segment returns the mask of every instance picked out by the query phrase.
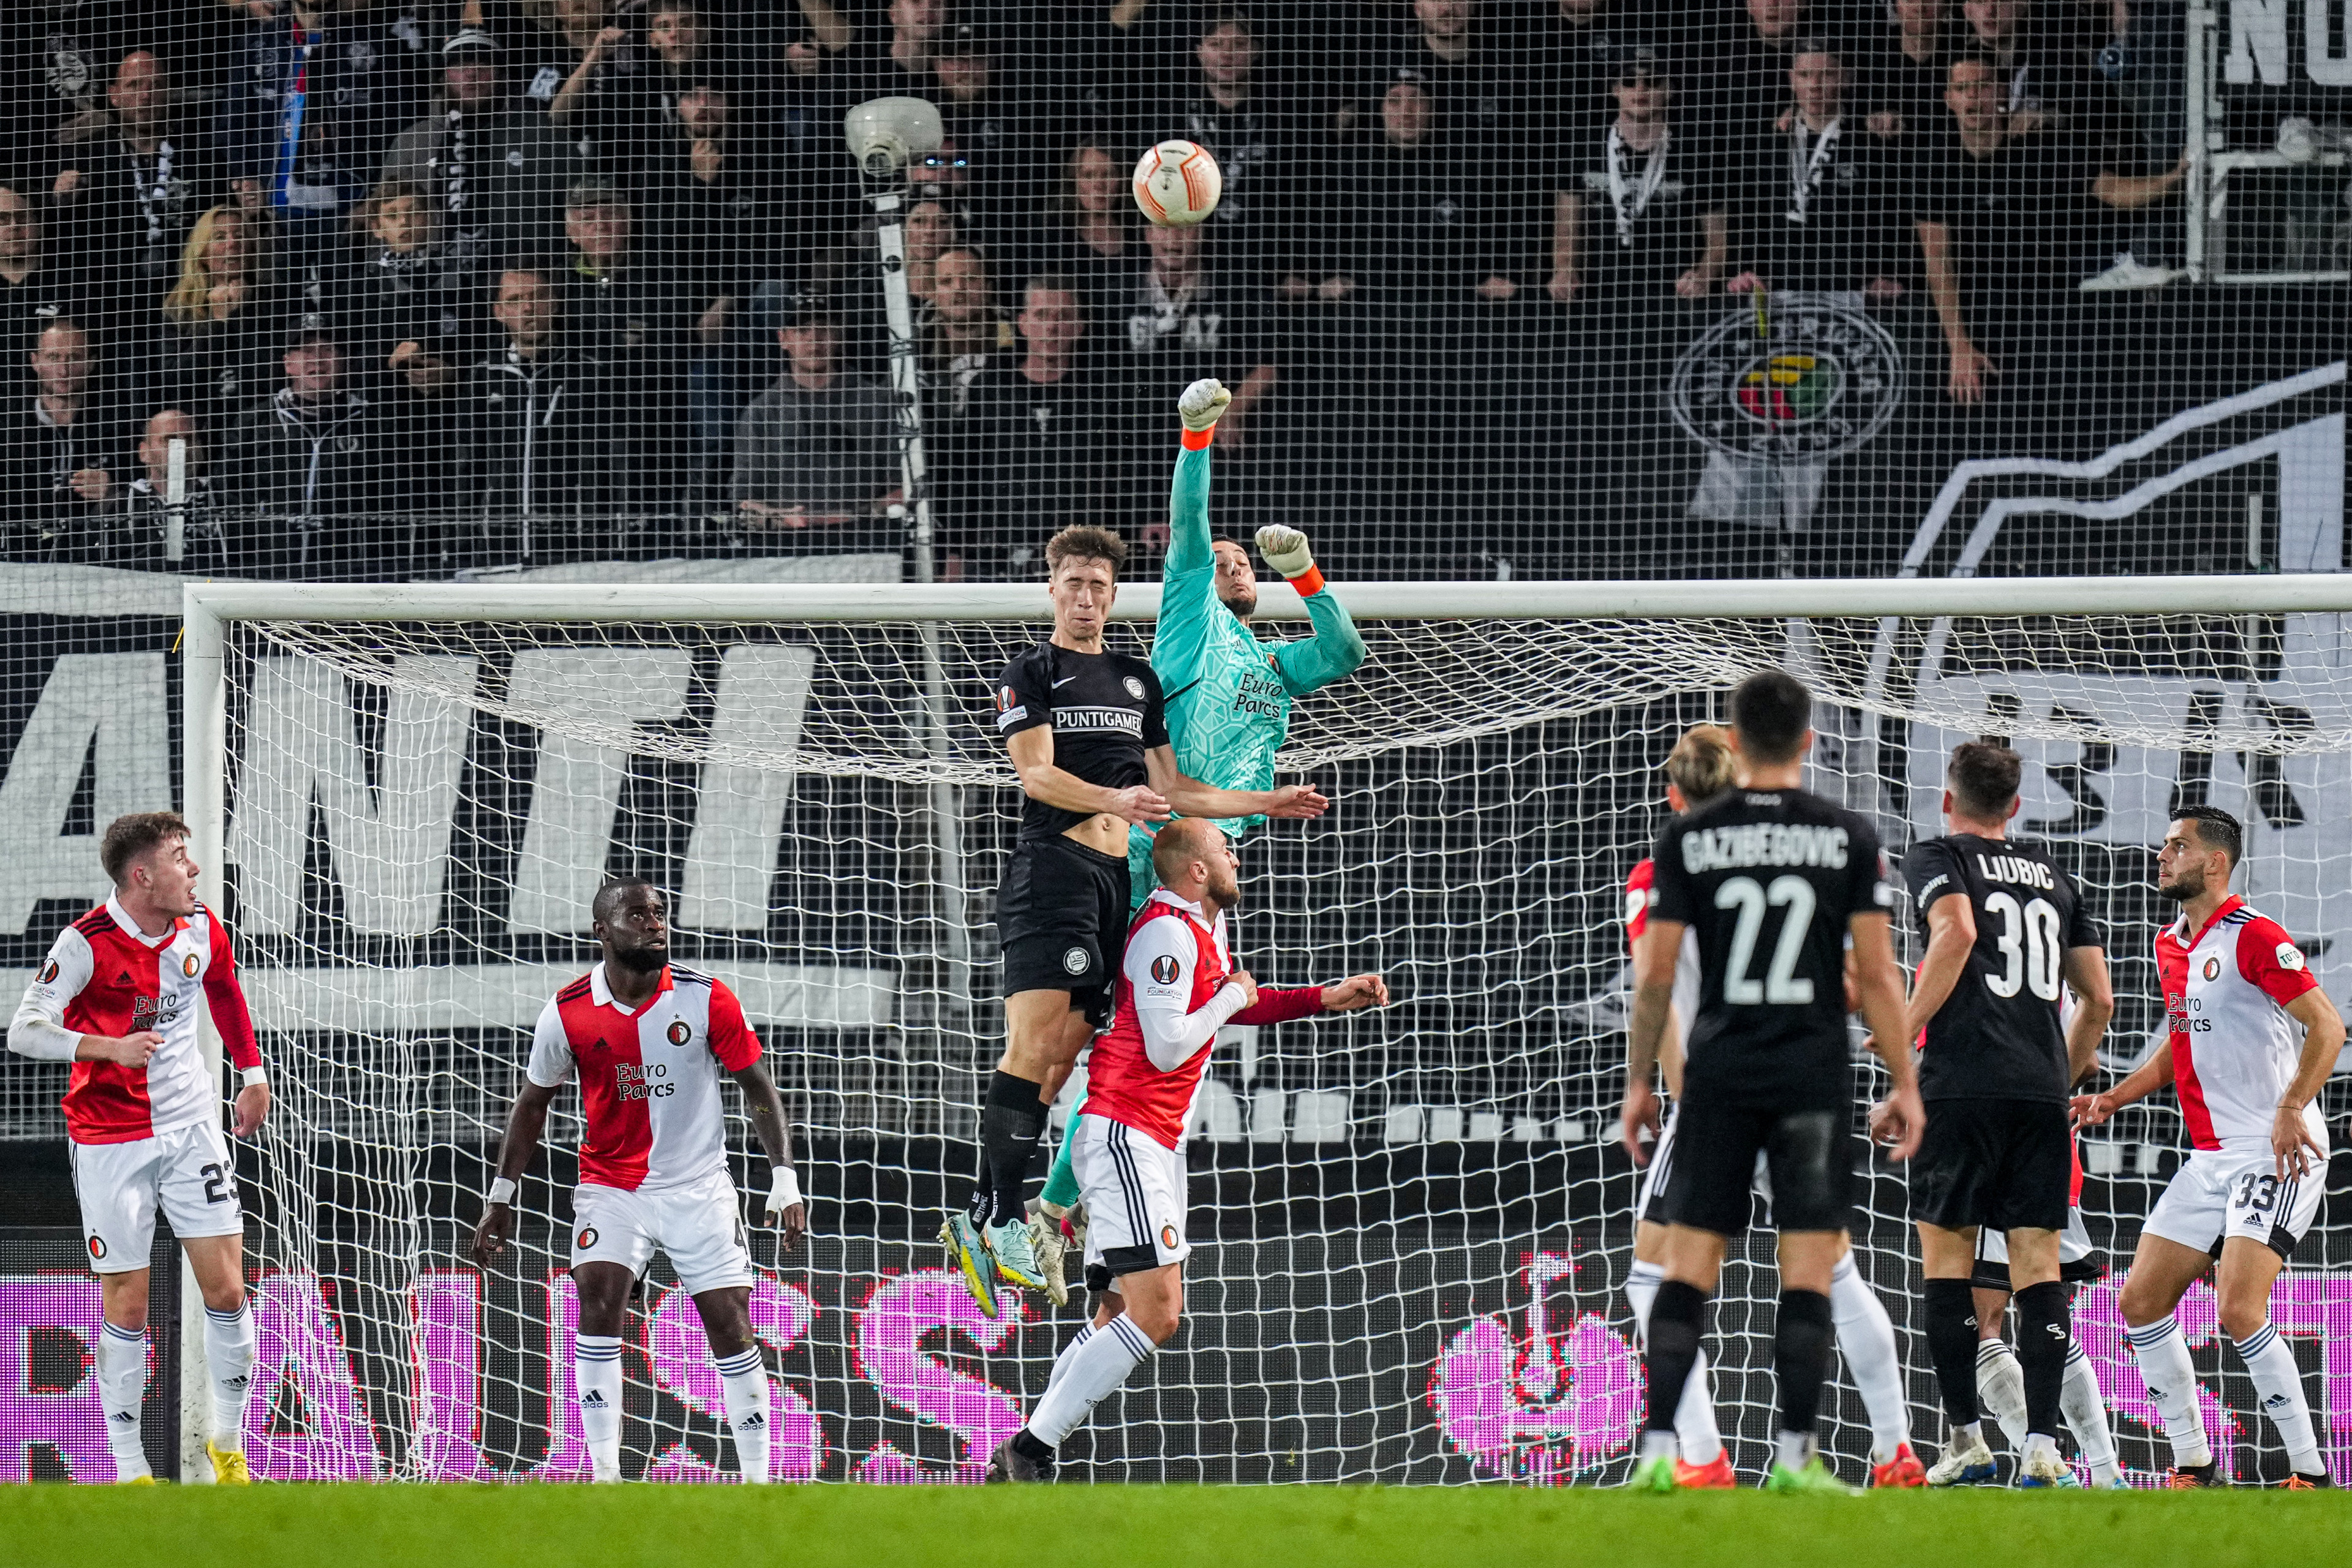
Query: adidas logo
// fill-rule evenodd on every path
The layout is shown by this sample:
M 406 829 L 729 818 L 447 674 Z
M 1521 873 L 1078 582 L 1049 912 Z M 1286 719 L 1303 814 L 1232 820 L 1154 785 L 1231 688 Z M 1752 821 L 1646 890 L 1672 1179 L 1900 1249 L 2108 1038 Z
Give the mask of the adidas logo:
M 115 1413 L 109 1418 L 115 1423 L 128 1425 L 136 1425 L 139 1419 L 137 1412 L 126 1410 Z
M 589 1390 L 583 1396 L 583 1408 L 602 1410 L 606 1407 L 607 1402 L 599 1390 Z
M 247 1390 L 250 1385 L 250 1374 L 240 1374 L 222 1381 L 225 1387 L 232 1391 L 242 1392 Z
M 767 1424 L 767 1419 L 764 1414 L 753 1413 L 746 1415 L 736 1424 L 738 1429 L 757 1428 L 764 1427 Z
M 2263 1408 L 2267 1411 L 2273 1411 L 2284 1408 L 2293 1404 L 2293 1395 L 2283 1393 L 2270 1396 L 2263 1401 Z

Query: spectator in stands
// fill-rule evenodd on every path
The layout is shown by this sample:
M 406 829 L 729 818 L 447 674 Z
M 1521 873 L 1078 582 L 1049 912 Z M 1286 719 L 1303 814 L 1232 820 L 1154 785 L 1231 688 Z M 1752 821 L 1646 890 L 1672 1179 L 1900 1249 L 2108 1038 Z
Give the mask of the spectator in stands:
M 2056 8 L 2037 11 L 2029 0 L 1966 0 L 1962 9 L 1969 30 L 1969 49 L 1994 63 L 2003 85 L 2001 107 L 2009 121 L 2009 133 L 2022 135 L 2053 124 L 2088 130 L 2074 123 L 2092 109 L 2092 93 L 2100 86 L 2092 64 L 2103 35 L 2088 20 L 2088 6 L 2074 5 L 2074 16 Z
M 152 370 L 162 378 L 166 395 L 215 429 L 231 426 L 251 403 L 268 395 L 286 334 L 299 303 L 277 279 L 268 246 L 268 219 L 233 206 L 220 205 L 199 217 L 184 245 L 180 275 L 161 303 L 162 324 L 152 349 Z
M 401 133 L 387 156 L 383 177 L 425 191 L 453 260 L 469 276 L 493 265 L 493 258 L 547 251 L 562 233 L 564 192 L 585 171 L 569 139 L 537 116 L 520 110 L 507 94 L 500 69 L 501 46 L 487 33 L 468 27 L 451 37 L 442 49 L 445 91 L 433 110 Z
M 1623 40 L 1612 26 L 1606 0 L 1556 0 L 1556 6 L 1533 31 L 1532 57 L 1542 64 L 1530 74 L 1530 111 L 1541 117 L 1533 142 L 1540 157 L 1557 157 L 1556 149 L 1597 135 L 1611 114 L 1608 89 Z
M 1127 173 L 1101 142 L 1090 140 L 1078 142 L 1063 161 L 1059 179 L 1049 200 L 1050 226 L 1034 251 L 1036 269 L 1061 273 L 1072 279 L 1089 320 L 1099 324 L 1115 303 L 1121 303 L 1143 246 L 1139 217 L 1128 186 Z
M 196 217 L 225 194 L 204 137 L 187 134 L 166 122 L 173 88 L 155 54 L 141 48 L 123 55 L 106 93 L 111 121 L 79 144 L 64 149 L 51 192 L 61 222 L 69 227 L 68 252 L 92 271 L 92 280 L 124 300 L 107 318 L 113 322 L 131 313 L 128 300 L 152 296 L 168 285 Z
M 333 246 L 344 218 L 372 184 L 394 135 L 425 110 L 425 40 L 419 27 L 352 5 L 337 16 L 331 0 L 294 0 L 291 5 L 250 16 L 231 56 L 229 79 L 218 110 L 215 132 L 231 186 L 279 216 L 299 250 Z
M 234 503 L 251 519 L 238 552 L 244 568 L 268 576 L 310 579 L 379 575 L 385 565 L 400 571 L 406 563 L 387 558 L 375 510 L 386 460 L 372 401 L 346 385 L 341 346 L 320 331 L 299 333 L 282 354 L 283 384 L 266 404 L 247 413 L 236 426 L 228 487 Z
M 462 410 L 468 448 L 469 503 L 486 513 L 490 560 L 529 560 L 544 552 L 548 541 L 533 536 L 530 521 L 598 503 L 604 495 L 598 446 L 607 433 L 597 385 L 583 357 L 572 350 L 565 332 L 562 289 L 552 275 L 518 266 L 499 274 L 491 311 L 505 341 L 471 372 Z
M 1691 103 L 1679 134 L 1697 153 L 1720 157 L 1732 153 L 1745 137 L 1747 128 L 1770 117 L 1784 101 L 1792 45 L 1809 31 L 1809 0 L 1744 0 L 1742 12 L 1729 21 L 1717 37 L 1702 42 L 1689 82 Z
M 709 303 L 659 249 L 640 243 L 633 203 L 621 187 L 593 176 L 573 184 L 566 200 L 567 274 L 572 297 L 564 314 L 573 345 L 621 371 L 639 384 L 677 363 L 694 325 Z
M 150 416 L 135 447 L 139 474 L 126 485 L 113 486 L 106 500 L 85 509 L 79 531 L 65 542 L 58 558 L 121 568 L 176 571 L 215 575 L 236 570 L 226 548 L 222 509 L 206 471 L 207 452 L 191 412 L 169 406 Z M 182 535 L 179 559 L 170 559 L 171 443 L 176 439 L 184 444 Z
M 938 47 L 950 22 L 948 0 L 890 0 L 887 9 L 887 33 L 866 29 L 845 47 L 826 45 L 827 54 L 799 53 L 793 68 L 818 70 L 839 105 L 844 108 L 878 96 L 912 96 L 937 102 L 942 94 L 934 67 Z
M 0 486 L 0 515 L 6 519 L 6 557 L 18 561 L 52 559 L 81 530 L 89 508 L 107 502 L 113 491 L 114 474 L 123 468 L 123 434 L 109 385 L 85 329 L 72 320 L 58 320 L 41 331 L 30 353 L 33 395 L 10 406 L 5 483 Z
M 0 355 L 11 378 L 24 374 L 33 343 L 40 330 L 60 318 L 85 319 L 92 292 L 85 279 L 75 275 L 72 267 L 54 264 L 47 256 L 41 210 L 36 200 L 16 185 L 0 184 Z
M 879 519 L 900 494 L 896 422 L 887 389 L 878 378 L 843 368 L 843 326 L 824 300 L 801 300 L 777 338 L 789 361 L 784 374 L 745 411 L 739 426 L 731 484 L 740 524 L 763 553 L 821 554 L 898 545 Z
M 1018 363 L 993 364 L 973 384 L 969 415 L 941 450 L 942 492 L 950 538 L 963 577 L 982 581 L 1032 581 L 1042 572 L 1044 542 L 1064 525 L 1101 521 L 1110 510 L 1106 461 L 1109 426 L 1102 380 L 1081 358 L 1087 323 L 1076 279 L 1063 274 L 1038 273 L 1026 279 L 1015 325 L 1024 349 Z
M 1220 268 L 1261 288 L 1290 257 L 1290 247 L 1306 238 L 1305 209 L 1285 201 L 1284 175 L 1298 174 L 1307 159 L 1304 137 L 1292 105 L 1269 89 L 1259 75 L 1260 43 L 1255 23 L 1240 9 L 1220 8 L 1210 13 L 1193 49 L 1195 69 L 1188 88 L 1142 126 L 1139 142 L 1182 136 L 1209 149 L 1218 161 L 1223 182 L 1223 195 L 1210 222 L 1219 233 Z
M 971 387 L 993 359 L 1014 347 L 1013 330 L 998 313 L 988 260 L 979 250 L 961 247 L 940 256 L 935 273 L 935 291 L 926 315 L 926 366 L 930 388 L 925 411 L 935 418 L 960 419 L 966 412 Z
M 1216 428 L 1218 450 L 1234 456 L 1247 451 L 1262 411 L 1280 379 L 1275 357 L 1266 345 L 1267 325 L 1252 292 L 1222 266 L 1212 264 L 1210 249 L 1223 238 L 1212 226 L 1187 228 L 1150 226 L 1148 233 L 1149 261 L 1135 276 L 1125 302 L 1118 356 L 1129 428 L 1139 438 L 1164 423 L 1167 387 L 1181 388 L 1194 379 L 1213 375 L 1226 382 L 1235 395 Z
M 1535 131 L 1538 121 L 1533 93 L 1554 62 L 1529 58 L 1523 38 L 1503 34 L 1498 17 L 1481 21 L 1479 0 L 1412 0 L 1412 29 L 1400 46 L 1376 63 L 1377 74 L 1369 84 L 1371 94 L 1386 94 L 1401 68 L 1412 70 L 1446 110 L 1449 132 L 1457 139 L 1488 149 L 1489 155 L 1502 155 Z
M 2030 135 L 2013 131 L 2005 77 L 1994 61 L 1966 55 L 1949 68 L 1947 94 L 1954 132 L 1927 153 L 1916 174 L 1912 212 L 1932 302 L 1947 349 L 1947 393 L 1957 403 L 1974 405 L 1991 395 L 1998 379 L 2004 401 L 2025 416 L 2046 403 L 2074 349 L 2077 282 L 2101 260 L 2111 236 L 2102 210 L 2139 211 L 2170 195 L 2186 174 L 2186 159 L 2161 174 L 2125 174 L 2104 165 L 2090 137 L 2058 125 Z
M 1661 58 L 1648 49 L 1629 54 L 1612 87 L 1619 112 L 1608 129 L 1573 150 L 1564 167 L 1565 186 L 1556 193 L 1551 268 L 1546 289 L 1553 300 L 1623 312 L 1628 322 L 1653 321 L 1664 303 L 1705 298 L 1724 276 L 1729 246 L 1726 198 L 1715 186 L 1723 158 L 1677 139 L 1671 120 L 1676 83 Z
M 1946 13 L 1946 0 L 1890 0 L 1891 24 L 1874 31 L 1849 67 L 1849 96 L 1868 112 L 1870 131 L 1878 135 L 1906 137 L 1912 145 L 1934 137 L 1944 122 L 1943 91 L 1949 63 L 1957 50 L 1954 30 Z
M 1793 105 L 1754 131 L 1755 148 L 1733 205 L 1739 219 L 1737 250 L 1748 265 L 1726 288 L 1733 292 L 1766 289 L 1859 293 L 1880 304 L 1902 295 L 1897 252 L 1903 239 L 1896 200 L 1903 176 L 1887 139 L 1870 133 L 1860 116 L 1847 113 L 1843 59 L 1838 47 L 1828 39 L 1806 38 L 1794 45 L 1788 80 Z

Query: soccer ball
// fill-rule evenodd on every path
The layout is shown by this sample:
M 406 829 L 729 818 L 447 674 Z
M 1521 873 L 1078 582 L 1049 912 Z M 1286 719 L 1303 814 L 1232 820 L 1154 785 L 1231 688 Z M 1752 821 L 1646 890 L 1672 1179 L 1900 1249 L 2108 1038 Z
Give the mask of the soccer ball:
M 1144 153 L 1132 174 L 1132 190 L 1139 207 L 1152 224 L 1164 226 L 1191 226 L 1202 223 L 1214 212 L 1222 195 L 1222 172 L 1209 151 L 1190 141 L 1171 140 L 1158 143 Z

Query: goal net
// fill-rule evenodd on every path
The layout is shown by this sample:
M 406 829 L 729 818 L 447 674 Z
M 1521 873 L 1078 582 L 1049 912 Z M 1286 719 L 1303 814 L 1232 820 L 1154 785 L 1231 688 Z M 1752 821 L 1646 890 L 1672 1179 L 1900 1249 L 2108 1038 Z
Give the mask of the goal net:
M 1041 632 L 1034 590 L 869 590 L 866 605 L 818 592 L 402 589 L 191 591 L 190 804 L 235 931 L 279 1099 L 247 1171 L 262 1355 L 248 1417 L 257 1475 L 428 1479 L 585 1478 L 587 1458 L 572 1401 L 567 1242 L 577 1100 L 566 1090 L 521 1196 L 520 1249 L 479 1271 L 466 1248 L 540 1006 L 594 959 L 586 910 L 602 878 L 641 872 L 671 894 L 675 953 L 740 992 L 789 1105 L 815 1235 L 793 1256 L 756 1230 L 753 1318 L 777 1385 L 777 1477 L 887 1482 L 975 1480 L 1081 1316 L 1032 1297 L 983 1318 L 929 1237 L 976 1165 L 976 1104 L 1002 1041 L 992 900 L 1020 800 L 989 718 L 996 675 Z M 2293 931 L 2339 995 L 2352 907 L 2352 726 L 2343 594 L 2323 579 L 1343 587 L 1370 650 L 1359 675 L 1298 704 L 1281 770 L 1332 796 L 1328 816 L 1249 836 L 1234 947 L 1255 973 L 1292 984 L 1370 969 L 1389 977 L 1390 1010 L 1222 1037 L 1192 1124 L 1188 1321 L 1176 1341 L 1066 1449 L 1065 1475 L 1106 1479 L 1595 1482 L 1622 1476 L 1643 1412 L 1641 1358 L 1624 1294 L 1637 1174 L 1614 1142 L 1628 984 L 1622 889 L 1663 821 L 1663 756 L 1751 668 L 1797 669 L 1819 695 L 1811 784 L 1876 821 L 1893 854 L 1937 826 L 1942 760 L 1959 739 L 2003 735 L 2027 758 L 2022 831 L 2049 840 L 2107 928 L 2119 1001 L 2105 1060 L 2124 1069 L 2160 1037 L 2151 848 L 2179 804 L 2210 800 L 2248 823 L 2243 892 Z M 626 1332 L 628 1472 L 710 1480 L 732 1472 L 714 1370 L 689 1301 L 657 1263 Z M 2298 1353 L 2339 1476 L 2352 1449 L 2352 1232 L 2325 1214 L 2281 1288 L 2273 1317 Z M 1772 1431 L 1769 1238 L 1751 1237 L 1727 1267 L 1709 1345 L 1734 1461 L 1755 1471 Z M 2127 1111 L 2084 1141 L 2084 1217 L 2118 1273 L 2185 1143 L 2169 1101 Z M 1901 1334 L 1916 1435 L 1940 1442 L 1901 1168 L 1874 1160 L 1855 1244 Z M 2225 1469 L 2276 1474 L 2284 1461 L 2199 1287 L 2182 1309 Z M 2108 1279 L 2083 1289 L 2074 1311 L 2134 1472 L 2164 1462 Z M 1843 1370 L 1822 1434 L 1835 1464 L 1857 1477 L 1870 1434 Z M 1154 590 L 1133 586 L 1113 645 L 1146 649 Z M 1276 590 L 1265 629 L 1297 636 L 1297 602 Z M 1876 1081 L 1856 1038 L 1857 1093 Z

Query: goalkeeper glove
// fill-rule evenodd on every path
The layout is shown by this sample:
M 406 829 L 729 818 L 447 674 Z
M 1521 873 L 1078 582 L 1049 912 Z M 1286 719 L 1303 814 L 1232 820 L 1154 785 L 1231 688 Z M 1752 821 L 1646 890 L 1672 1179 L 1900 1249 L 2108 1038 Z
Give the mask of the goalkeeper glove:
M 1213 378 L 1203 378 L 1190 384 L 1180 396 L 1177 408 L 1186 431 L 1183 444 L 1186 449 L 1197 450 L 1208 446 L 1215 426 L 1233 399 L 1233 393 Z
M 1258 530 L 1255 538 L 1258 548 L 1269 565 L 1285 576 L 1304 595 L 1320 592 L 1326 584 L 1315 564 L 1305 533 L 1286 525 L 1270 524 Z

